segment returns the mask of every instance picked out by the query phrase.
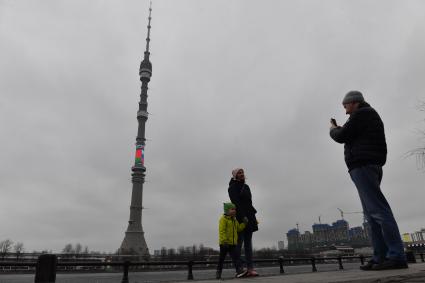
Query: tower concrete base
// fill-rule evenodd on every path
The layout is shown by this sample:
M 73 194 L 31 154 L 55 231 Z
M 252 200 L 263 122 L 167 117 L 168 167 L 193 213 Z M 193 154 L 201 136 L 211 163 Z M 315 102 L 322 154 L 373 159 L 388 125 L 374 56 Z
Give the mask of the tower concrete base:
M 125 233 L 125 237 L 123 241 L 119 250 L 119 254 L 124 255 L 138 255 L 142 257 L 144 259 L 149 259 L 150 255 L 149 252 L 144 236 L 144 232 L 134 232 L 128 231 Z

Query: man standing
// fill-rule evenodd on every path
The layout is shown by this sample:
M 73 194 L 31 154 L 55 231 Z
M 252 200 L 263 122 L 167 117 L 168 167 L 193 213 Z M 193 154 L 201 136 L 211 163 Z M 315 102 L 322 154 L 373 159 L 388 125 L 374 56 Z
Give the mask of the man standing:
M 344 155 L 350 176 L 358 191 L 364 213 L 370 227 L 370 233 L 373 249 L 373 257 L 368 263 L 360 267 L 363 270 L 378 270 L 407 268 L 406 256 L 398 227 L 390 207 L 380 188 L 382 177 L 382 167 L 386 161 L 387 149 L 383 123 L 377 112 L 365 101 L 361 92 L 357 91 L 350 91 L 345 96 L 342 103 L 349 118 L 343 126 L 338 126 L 335 120 L 331 119 L 330 137 L 338 143 L 344 143 Z

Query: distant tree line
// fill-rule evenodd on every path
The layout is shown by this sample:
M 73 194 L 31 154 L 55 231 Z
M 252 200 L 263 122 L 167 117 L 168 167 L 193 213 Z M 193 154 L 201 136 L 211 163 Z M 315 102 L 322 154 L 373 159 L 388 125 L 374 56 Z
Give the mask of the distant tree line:
M 208 247 L 206 247 L 202 244 L 198 245 L 186 246 L 181 246 L 176 249 L 163 247 L 159 250 L 155 251 L 153 256 L 153 260 L 167 261 L 180 260 L 213 260 L 217 258 L 219 254 L 219 250 Z M 255 258 L 260 258 L 264 259 L 271 258 L 276 258 L 282 256 L 295 256 L 299 254 L 292 254 L 286 250 L 279 250 L 275 247 L 266 247 L 268 248 L 254 249 L 253 253 Z
M 12 256 L 16 255 L 16 259 L 19 260 L 23 255 L 25 251 L 23 242 L 15 242 L 9 239 L 0 241 L 0 257 L 3 261 L 7 258 L 11 258 Z M 87 245 L 83 247 L 80 243 L 74 244 L 68 243 L 61 251 L 63 255 L 74 256 L 92 255 L 94 254 L 98 255 L 103 254 L 108 254 L 96 251 L 90 251 Z M 35 254 L 33 255 L 48 253 L 52 253 L 52 251 L 44 250 L 42 251 L 35 251 L 25 254 L 28 255 Z
M 155 251 L 152 260 L 170 261 L 187 260 L 214 260 L 219 254 L 219 250 L 214 248 L 206 247 L 203 244 L 195 245 L 189 246 L 181 246 L 176 249 L 163 247 L 159 251 Z M 91 251 L 88 246 L 84 246 L 79 243 L 73 244 L 67 243 L 61 251 L 62 257 L 70 257 L 68 258 L 83 257 L 97 255 L 111 255 L 108 253 L 96 251 Z M 14 242 L 9 239 L 7 239 L 0 242 L 0 256 L 2 260 L 15 256 L 18 261 L 23 254 L 25 245 L 21 242 Z M 289 256 L 288 251 L 279 250 L 274 247 L 269 248 L 253 249 L 254 257 L 259 258 L 275 258 L 281 256 Z M 45 250 L 40 252 L 33 251 L 32 254 L 36 255 L 42 253 L 52 253 L 52 251 Z
M 189 246 L 181 246 L 176 249 L 174 248 L 169 248 L 163 247 L 158 251 L 154 251 L 154 258 L 158 260 L 166 261 L 171 260 L 169 261 L 176 260 L 186 260 L 190 259 L 199 260 L 203 260 L 207 257 L 213 255 L 217 255 L 220 253 L 212 248 L 206 247 L 202 244 L 198 245 L 200 246 L 195 245 Z
M 19 259 L 20 254 L 24 252 L 24 245 L 22 242 L 18 242 L 14 243 L 12 240 L 8 239 L 1 241 L 0 242 L 0 255 L 3 261 L 9 254 L 13 253 L 16 254 L 17 259 Z
M 109 255 L 110 253 L 95 251 L 90 250 L 88 246 L 83 246 L 82 244 L 78 243 L 74 245 L 68 242 L 62 250 L 62 256 L 75 257 L 83 257 L 97 255 Z
M 88 246 L 83 247 L 80 243 L 78 243 L 74 245 L 70 243 L 69 243 L 65 245 L 66 246 L 62 249 L 62 253 L 65 254 L 88 254 L 89 252 Z

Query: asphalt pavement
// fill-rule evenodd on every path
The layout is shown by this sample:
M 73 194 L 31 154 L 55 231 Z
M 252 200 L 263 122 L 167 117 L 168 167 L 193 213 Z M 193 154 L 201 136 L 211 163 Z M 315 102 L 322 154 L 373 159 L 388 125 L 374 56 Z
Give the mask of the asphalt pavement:
M 194 280 L 204 283 L 216 283 L 222 281 L 226 281 L 234 283 L 276 283 L 280 282 L 291 283 L 345 282 L 361 283 L 378 282 L 401 282 L 405 283 L 418 282 L 425 282 L 425 263 L 410 264 L 409 269 L 382 271 L 361 271 L 359 268 L 359 263 L 344 263 L 344 270 L 339 270 L 338 264 L 317 264 L 318 272 L 312 272 L 311 265 L 293 266 L 284 266 L 285 273 L 280 275 L 278 266 L 257 268 L 261 276 L 253 278 L 234 279 L 234 270 L 230 269 L 225 269 L 223 273 L 223 280 L 215 280 L 215 270 L 211 269 L 207 270 L 193 270 Z M 187 271 L 167 271 L 133 272 L 129 272 L 129 283 L 145 283 L 178 282 L 193 283 L 194 281 L 187 281 Z M 122 278 L 122 273 L 114 273 L 107 272 L 103 273 L 69 273 L 57 274 L 57 283 L 120 283 Z M 0 276 L 0 283 L 34 283 L 34 274 L 9 275 L 4 274 Z

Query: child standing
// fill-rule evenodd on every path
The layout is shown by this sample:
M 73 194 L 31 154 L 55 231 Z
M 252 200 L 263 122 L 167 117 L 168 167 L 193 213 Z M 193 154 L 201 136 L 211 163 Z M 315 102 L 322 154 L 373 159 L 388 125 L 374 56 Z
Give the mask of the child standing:
M 237 246 L 238 242 L 238 233 L 242 231 L 245 227 L 248 220 L 247 218 L 244 218 L 244 223 L 239 223 L 236 219 L 236 206 L 232 203 L 224 203 L 224 213 L 220 219 L 219 224 L 219 241 L 220 249 L 219 262 L 217 267 L 216 278 L 219 279 L 221 278 L 223 263 L 228 252 L 231 257 L 236 270 L 236 277 L 238 278 L 242 277 L 246 274 L 246 270 L 243 270 L 240 260 L 240 256 L 238 252 Z

